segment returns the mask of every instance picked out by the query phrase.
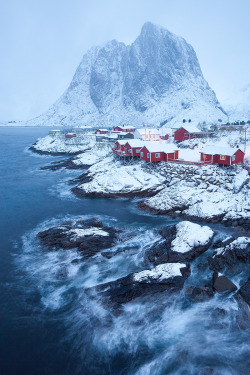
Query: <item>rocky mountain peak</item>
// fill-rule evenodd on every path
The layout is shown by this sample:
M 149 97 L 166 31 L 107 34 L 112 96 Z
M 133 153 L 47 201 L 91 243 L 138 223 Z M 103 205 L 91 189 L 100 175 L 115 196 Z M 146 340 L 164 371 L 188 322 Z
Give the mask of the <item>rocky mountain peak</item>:
M 218 107 L 219 104 L 215 95 L 203 77 L 197 57 L 193 48 L 184 39 L 153 23 L 147 22 L 143 26 L 140 34 L 133 43 L 129 46 L 115 40 L 111 40 L 103 46 L 94 48 L 85 54 L 75 74 L 69 87 L 59 100 L 46 113 L 34 120 L 40 124 L 44 122 L 55 125 L 90 125 L 97 126 L 101 123 L 106 126 L 111 126 L 128 122 L 134 125 L 142 125 L 149 122 L 156 126 L 173 120 L 178 121 L 183 118 L 195 116 L 195 120 L 215 120 L 224 116 Z

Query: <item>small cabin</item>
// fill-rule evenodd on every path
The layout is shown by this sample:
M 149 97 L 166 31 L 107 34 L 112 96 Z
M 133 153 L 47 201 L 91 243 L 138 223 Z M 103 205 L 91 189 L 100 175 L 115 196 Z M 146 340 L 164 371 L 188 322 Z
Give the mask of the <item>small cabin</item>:
M 112 147 L 112 152 L 117 155 L 122 156 L 129 156 L 126 151 L 124 146 L 127 142 L 127 140 L 117 140 L 115 143 L 113 149 Z
M 231 148 L 215 146 L 206 146 L 201 152 L 201 161 L 202 161 L 209 164 L 215 164 L 232 165 L 236 164 L 241 163 L 244 161 L 244 153 L 241 149 L 237 148 Z
M 102 135 L 110 133 L 109 132 L 109 130 L 107 129 L 97 129 L 95 132 L 95 134 Z
M 112 132 L 116 133 L 119 132 L 133 133 L 135 131 L 135 127 L 131 126 L 123 125 L 119 126 L 117 126 L 113 128 Z
M 128 133 L 124 132 L 119 132 L 121 133 L 117 133 L 118 139 L 118 140 L 121 139 L 134 139 L 134 137 L 133 133 L 127 132 Z
M 180 142 L 191 139 L 197 138 L 201 138 L 207 136 L 211 136 L 212 132 L 204 131 L 199 130 L 197 127 L 193 126 L 189 126 L 185 127 L 181 127 L 174 131 L 174 141 L 179 142 Z
M 76 137 L 76 133 L 66 133 L 65 136 L 65 138 L 69 139 L 74 138 Z
M 157 143 L 159 144 L 148 144 L 143 147 L 140 152 L 140 158 L 143 160 L 151 162 L 170 161 L 177 160 L 179 157 L 179 151 L 176 147 L 175 145 L 167 144 L 163 144 Z
M 128 141 L 127 142 L 124 147 L 126 153 L 132 157 L 140 157 L 140 151 L 145 144 L 145 142 L 141 140 L 137 139 L 132 139 Z

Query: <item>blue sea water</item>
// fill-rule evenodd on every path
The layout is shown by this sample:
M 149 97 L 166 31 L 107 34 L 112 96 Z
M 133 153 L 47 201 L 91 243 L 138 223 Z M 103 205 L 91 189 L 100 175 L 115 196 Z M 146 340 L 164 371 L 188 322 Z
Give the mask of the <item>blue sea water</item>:
M 27 149 L 39 137 L 46 136 L 48 128 L 7 128 L 0 128 L 0 289 L 1 293 L 0 308 L 0 375 L 15 375 L 134 374 L 201 374 L 203 369 L 215 368 L 218 374 L 246 374 L 248 363 L 248 333 L 239 329 L 234 320 L 234 311 L 237 307 L 234 301 L 217 297 L 206 303 L 185 307 L 181 298 L 171 301 L 166 298 L 153 303 L 149 300 L 143 306 L 138 303 L 129 305 L 121 316 L 114 317 L 102 308 L 100 303 L 87 300 L 83 292 L 85 288 L 126 275 L 141 268 L 145 247 L 155 240 L 154 228 L 171 223 L 171 219 L 146 215 L 136 210 L 132 201 L 126 200 L 76 198 L 71 193 L 68 181 L 80 174 L 79 170 L 44 171 L 39 168 L 64 158 L 36 155 Z M 74 265 L 70 262 L 78 256 L 75 251 L 43 253 L 36 239 L 37 232 L 69 218 L 76 218 L 97 215 L 104 221 L 136 232 L 137 236 L 131 240 L 128 252 L 108 260 L 98 255 L 84 264 Z M 212 312 L 217 307 L 225 307 L 230 317 L 218 326 L 213 323 Z

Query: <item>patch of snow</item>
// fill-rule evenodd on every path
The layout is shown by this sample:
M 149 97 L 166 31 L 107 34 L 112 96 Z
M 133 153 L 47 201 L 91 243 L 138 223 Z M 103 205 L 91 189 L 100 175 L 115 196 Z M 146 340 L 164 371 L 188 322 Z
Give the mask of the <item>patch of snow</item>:
M 88 236 L 109 236 L 109 233 L 98 228 L 92 227 L 93 228 L 87 228 L 85 229 L 77 228 L 72 229 L 68 232 L 75 238 L 76 236 L 76 238 Z
M 182 276 L 180 269 L 186 267 L 186 264 L 178 263 L 167 263 L 165 264 L 161 264 L 150 270 L 147 270 L 136 273 L 133 276 L 134 281 L 142 282 L 145 281 L 152 279 L 153 280 L 162 280 L 175 277 L 178 276 Z

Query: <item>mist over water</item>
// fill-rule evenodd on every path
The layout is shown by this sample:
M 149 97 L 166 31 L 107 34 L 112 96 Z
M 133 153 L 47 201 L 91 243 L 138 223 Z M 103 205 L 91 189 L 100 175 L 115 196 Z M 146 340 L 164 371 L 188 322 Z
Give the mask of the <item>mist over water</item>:
M 90 298 L 85 289 L 147 268 L 144 257 L 146 249 L 160 237 L 153 231 L 161 226 L 177 222 L 165 217 L 155 217 L 138 212 L 130 200 L 79 199 L 72 196 L 67 181 L 77 175 L 75 171 L 40 171 L 40 167 L 59 159 L 32 154 L 26 149 L 37 137 L 47 133 L 46 129 L 0 129 L 2 150 L 0 164 L 0 173 L 4 178 L 0 190 L 2 199 L 1 216 L 1 258 L 0 286 L 3 297 L 1 303 L 1 320 L 0 363 L 3 374 L 135 374 L 139 375 L 164 374 L 202 374 L 205 369 L 214 369 L 213 374 L 247 374 L 249 366 L 249 331 L 240 329 L 237 321 L 238 307 L 232 296 L 217 295 L 207 302 L 190 304 L 187 300 L 184 291 L 173 294 L 163 293 L 140 299 L 124 305 L 122 313 L 114 314 L 103 305 L 97 296 Z M 71 262 L 81 258 L 76 249 L 48 251 L 42 248 L 36 236 L 38 232 L 57 225 L 65 221 L 85 219 L 93 216 L 98 217 L 104 223 L 131 234 L 111 249 L 116 255 L 108 260 L 99 253 L 83 262 Z M 196 266 L 203 260 L 204 254 L 192 262 L 192 274 L 185 284 L 202 285 L 211 282 L 212 271 L 201 270 Z M 232 279 L 238 286 L 247 274 L 240 273 Z M 218 226 L 217 235 L 224 236 L 231 230 Z

